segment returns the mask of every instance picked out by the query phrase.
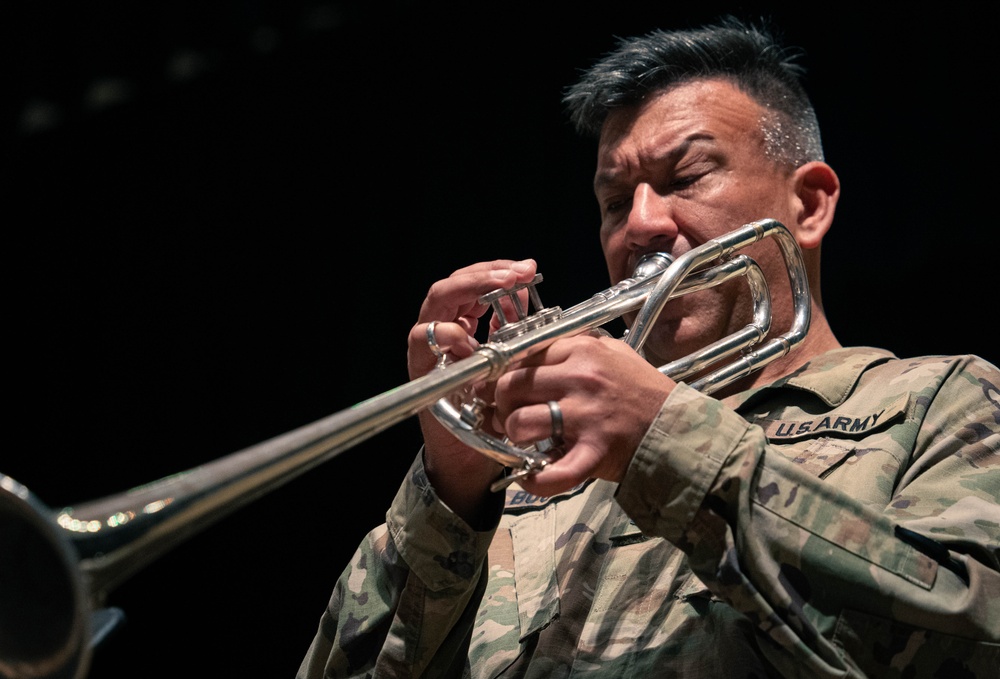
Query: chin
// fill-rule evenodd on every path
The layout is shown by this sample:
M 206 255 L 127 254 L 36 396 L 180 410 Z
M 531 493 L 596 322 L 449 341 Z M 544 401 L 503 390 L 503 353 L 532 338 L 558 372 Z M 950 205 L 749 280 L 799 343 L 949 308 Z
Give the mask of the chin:
M 643 351 L 654 364 L 660 365 L 686 356 L 699 348 L 703 345 L 696 338 L 681 330 L 679 321 L 659 322 L 649 334 L 643 346 Z
M 704 348 L 726 334 L 718 329 L 715 324 L 698 323 L 690 316 L 678 319 L 662 319 L 657 323 L 645 342 L 644 352 L 657 366 L 686 357 Z

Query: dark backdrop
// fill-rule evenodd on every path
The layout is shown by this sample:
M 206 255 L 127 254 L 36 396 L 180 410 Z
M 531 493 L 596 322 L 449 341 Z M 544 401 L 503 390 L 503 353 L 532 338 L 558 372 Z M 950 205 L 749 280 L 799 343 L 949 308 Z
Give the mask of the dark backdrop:
M 998 148 L 988 97 L 997 85 L 985 55 L 986 21 L 958 5 L 946 16 L 909 9 L 830 14 L 766 9 L 768 3 L 703 3 L 698 11 L 566 4 L 348 3 L 258 0 L 215 3 L 91 3 L 85 8 L 35 1 L 6 20 L 8 57 L 4 162 L 8 429 L 15 436 L 0 455 L 0 471 L 22 482 L 52 508 L 97 498 L 198 465 L 325 416 L 404 382 L 406 336 L 428 285 L 466 263 L 493 257 L 536 257 L 545 276 L 540 293 L 547 305 L 570 306 L 608 285 L 596 238 L 597 214 L 590 188 L 594 146 L 572 135 L 559 102 L 560 91 L 619 35 L 700 22 L 726 12 L 775 18 L 793 44 L 802 45 L 829 158 L 844 183 L 837 223 L 825 246 L 824 291 L 829 317 L 842 342 L 881 345 L 902 355 L 971 352 L 1000 360 L 994 338 L 996 225 L 988 218 Z M 229 676 L 292 677 L 337 576 L 366 531 L 380 520 L 419 443 L 410 419 L 298 478 L 180 545 L 113 592 L 108 603 L 123 608 L 129 620 L 93 659 L 92 677 Z

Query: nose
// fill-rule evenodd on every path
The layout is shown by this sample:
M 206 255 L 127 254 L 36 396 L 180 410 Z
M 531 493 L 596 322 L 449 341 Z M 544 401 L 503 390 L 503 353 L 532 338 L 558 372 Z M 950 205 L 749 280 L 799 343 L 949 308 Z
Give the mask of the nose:
M 666 249 L 678 235 L 678 228 L 675 218 L 672 196 L 659 194 L 649 183 L 641 183 L 635 188 L 632 204 L 625 227 L 626 240 L 631 248 L 646 252 L 659 249 Z

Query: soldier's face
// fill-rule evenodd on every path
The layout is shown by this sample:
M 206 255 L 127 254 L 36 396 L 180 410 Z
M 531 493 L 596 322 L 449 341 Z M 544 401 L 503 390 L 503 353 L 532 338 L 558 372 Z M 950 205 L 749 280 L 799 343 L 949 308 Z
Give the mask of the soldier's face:
M 794 183 L 791 172 L 779 167 L 766 156 L 760 120 L 764 112 L 753 100 L 722 79 L 681 84 L 638 106 L 613 112 L 604 125 L 599 145 L 595 187 L 601 215 L 600 237 L 612 282 L 630 277 L 639 257 L 658 250 L 676 256 L 747 223 L 769 217 L 788 225 L 795 219 Z M 701 292 L 686 295 L 667 304 L 644 347 L 662 362 L 683 356 L 747 324 L 752 319 L 753 305 L 745 281 L 739 280 Z M 768 276 L 784 275 L 784 263 L 775 244 L 762 243 L 746 249 Z

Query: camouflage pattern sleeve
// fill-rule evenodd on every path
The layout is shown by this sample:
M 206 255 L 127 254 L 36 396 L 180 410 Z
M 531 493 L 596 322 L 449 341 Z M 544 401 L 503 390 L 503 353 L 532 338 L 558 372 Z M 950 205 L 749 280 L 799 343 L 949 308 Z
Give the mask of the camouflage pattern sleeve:
M 692 570 L 717 595 L 753 622 L 771 644 L 761 644 L 762 651 L 783 676 L 844 677 L 1000 676 L 1000 371 L 977 357 L 928 357 L 920 359 L 895 359 L 867 367 L 836 407 L 895 414 L 876 428 L 863 424 L 794 441 L 778 441 L 774 433 L 808 431 L 821 417 L 800 410 L 791 415 L 791 403 L 802 403 L 802 395 L 773 401 L 749 416 L 681 384 L 671 395 L 635 457 L 616 499 L 645 534 L 663 537 L 687 553 Z
M 461 677 L 467 673 L 468 642 L 485 586 L 486 555 L 494 531 L 475 532 L 438 500 L 430 485 L 418 456 L 388 511 L 386 523 L 370 532 L 337 582 L 314 639 L 296 675 L 298 679 L 318 679 L 324 677 L 411 677 L 420 676 Z

